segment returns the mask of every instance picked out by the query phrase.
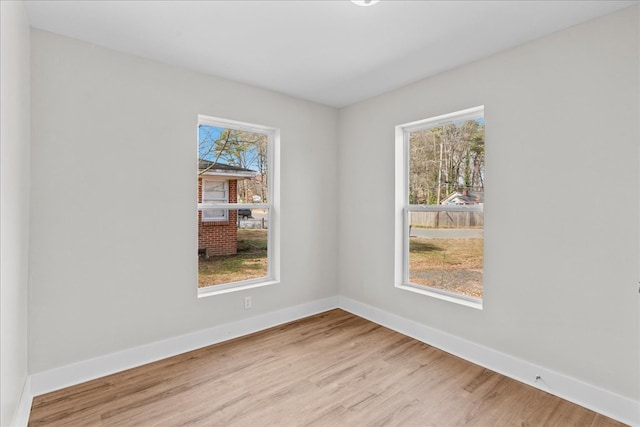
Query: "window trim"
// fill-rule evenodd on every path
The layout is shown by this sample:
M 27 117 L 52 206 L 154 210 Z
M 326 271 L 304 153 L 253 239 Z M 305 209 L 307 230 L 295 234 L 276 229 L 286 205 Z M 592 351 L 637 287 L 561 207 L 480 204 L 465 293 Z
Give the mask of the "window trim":
M 462 211 L 479 210 L 484 208 L 465 206 L 437 205 L 409 205 L 408 201 L 409 187 L 409 134 L 415 131 L 428 129 L 450 123 L 475 119 L 480 116 L 484 117 L 484 105 L 395 126 L 395 246 L 394 269 L 394 284 L 396 288 L 420 294 L 481 310 L 483 309 L 483 299 L 474 298 L 438 289 L 413 284 L 409 282 L 409 211 Z
M 248 209 L 268 209 L 268 228 L 267 275 L 262 277 L 197 288 L 197 298 L 223 294 L 276 284 L 280 283 L 280 217 L 279 213 L 280 207 L 280 168 L 279 164 L 280 154 L 280 130 L 277 128 L 203 115 L 198 115 L 197 128 L 201 125 L 228 128 L 267 135 L 269 141 L 268 146 L 267 160 L 269 169 L 267 188 L 269 199 L 269 203 L 197 203 L 197 211 L 208 208 L 231 210 Z M 196 144 L 196 157 L 198 154 L 198 144 Z M 199 144 L 199 138 L 196 131 L 196 139 Z

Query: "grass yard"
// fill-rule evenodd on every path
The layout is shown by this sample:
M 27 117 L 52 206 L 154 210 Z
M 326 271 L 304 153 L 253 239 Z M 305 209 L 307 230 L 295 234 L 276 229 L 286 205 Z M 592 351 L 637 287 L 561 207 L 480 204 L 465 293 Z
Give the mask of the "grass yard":
M 409 274 L 411 283 L 448 291 L 476 298 L 482 298 L 483 244 L 483 239 L 479 238 L 457 239 L 437 239 L 413 237 L 410 239 Z
M 238 253 L 234 255 L 218 256 L 211 257 L 207 259 L 203 256 L 199 256 L 199 269 L 198 286 L 202 287 L 221 284 L 262 277 L 267 275 L 267 229 L 238 229 Z
M 483 240 L 479 238 L 463 239 L 437 239 L 413 237 L 410 240 L 410 282 L 416 284 L 449 291 L 477 298 L 482 298 Z M 267 276 L 267 229 L 238 229 L 238 254 L 232 255 L 211 257 L 207 260 L 204 256 L 199 257 L 199 271 L 198 286 L 203 287 Z

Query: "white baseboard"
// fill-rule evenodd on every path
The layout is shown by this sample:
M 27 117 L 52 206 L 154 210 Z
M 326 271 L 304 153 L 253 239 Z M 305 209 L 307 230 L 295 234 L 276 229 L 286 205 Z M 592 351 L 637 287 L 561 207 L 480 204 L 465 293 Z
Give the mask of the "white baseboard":
M 435 347 L 496 372 L 617 420 L 633 426 L 640 426 L 640 402 L 618 395 L 572 378 L 463 339 L 357 301 L 340 295 L 338 302 L 339 308 Z M 542 378 L 536 381 L 537 374 Z
M 27 426 L 28 422 L 33 398 L 33 394 L 31 392 L 31 377 L 27 375 L 22 391 L 16 412 L 13 421 L 12 426 Z
M 263 330 L 305 317 L 336 308 L 338 299 L 334 296 L 233 322 L 169 339 L 148 344 L 46 371 L 32 374 L 30 379 L 31 383 L 30 390 L 32 396 L 36 396 L 142 365 L 231 339 Z

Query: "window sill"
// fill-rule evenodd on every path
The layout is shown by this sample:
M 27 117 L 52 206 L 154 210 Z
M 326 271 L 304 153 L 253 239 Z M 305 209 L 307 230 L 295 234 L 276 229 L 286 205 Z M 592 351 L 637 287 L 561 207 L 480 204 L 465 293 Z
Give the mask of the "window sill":
M 229 293 L 277 284 L 280 282 L 273 279 L 259 279 L 258 281 L 254 280 L 250 280 L 239 282 L 220 285 L 214 285 L 202 288 L 198 288 L 198 292 L 197 297 L 200 298 Z
M 481 299 L 475 299 L 467 298 L 448 293 L 438 291 L 432 288 L 423 287 L 419 287 L 409 284 L 398 284 L 394 287 L 401 289 L 439 299 L 461 305 L 479 310 L 483 310 L 483 303 Z

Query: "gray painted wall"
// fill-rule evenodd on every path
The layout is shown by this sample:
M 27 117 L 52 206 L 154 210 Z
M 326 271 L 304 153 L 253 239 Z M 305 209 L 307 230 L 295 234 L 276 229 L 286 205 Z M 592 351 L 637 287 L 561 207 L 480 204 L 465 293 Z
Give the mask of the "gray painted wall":
M 2 124 L 0 134 L 0 193 L 1 197 L 0 208 L 0 302 L 1 306 L 0 335 L 0 364 L 1 392 L 0 425 L 12 425 L 27 374 L 28 250 L 29 220 L 29 29 L 26 12 L 22 3 L 1 1 L 0 6 L 0 120 Z
M 37 372 L 337 294 L 337 207 L 325 201 L 335 199 L 337 184 L 337 110 L 259 89 L 145 60 L 46 32 L 32 30 L 32 189 L 29 372 Z M 281 129 L 281 283 L 269 287 L 197 299 L 196 294 L 196 172 L 197 114 L 207 115 L 275 127 Z M 253 297 L 253 308 L 249 312 L 242 309 L 245 294 Z
M 636 400 L 640 399 L 640 329 L 638 287 L 639 257 L 639 72 L 639 14 L 636 6 L 555 34 L 341 110 L 339 118 L 339 204 L 341 212 L 360 213 L 340 216 L 339 265 L 340 293 L 348 297 Z M 476 310 L 394 288 L 394 126 L 479 105 L 485 105 L 486 130 L 485 283 L 484 311 Z M 523 206 L 521 200 L 533 201 Z

